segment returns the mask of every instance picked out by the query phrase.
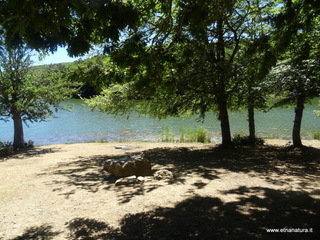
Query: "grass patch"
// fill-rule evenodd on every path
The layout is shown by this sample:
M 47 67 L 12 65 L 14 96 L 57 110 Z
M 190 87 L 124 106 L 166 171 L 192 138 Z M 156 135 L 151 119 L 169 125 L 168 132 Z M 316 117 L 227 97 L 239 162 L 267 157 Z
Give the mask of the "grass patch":
M 179 141 L 183 143 L 190 142 L 206 143 L 210 143 L 211 141 L 211 135 L 208 131 L 203 128 L 199 127 L 198 127 L 194 129 L 188 128 L 190 129 L 180 129 L 180 139 Z
M 191 143 L 210 143 L 211 141 L 211 134 L 205 129 L 201 127 L 184 129 L 186 128 L 181 128 L 179 132 L 179 136 L 175 136 L 175 134 L 173 133 L 169 127 L 164 127 L 162 128 L 161 141 L 164 142 L 170 142 Z
M 161 142 L 173 142 L 175 141 L 175 137 L 173 133 L 172 133 L 170 128 L 168 126 L 166 127 L 162 127 Z

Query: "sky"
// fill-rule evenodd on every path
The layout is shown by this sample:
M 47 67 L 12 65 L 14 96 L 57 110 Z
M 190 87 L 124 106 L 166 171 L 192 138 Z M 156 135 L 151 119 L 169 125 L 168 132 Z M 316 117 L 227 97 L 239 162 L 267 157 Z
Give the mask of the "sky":
M 66 48 L 63 48 L 59 47 L 57 51 L 54 54 L 50 54 L 41 61 L 40 62 L 37 58 L 33 60 L 34 62 L 33 66 L 34 65 L 42 65 L 51 64 L 68 62 L 72 62 L 80 58 L 73 58 L 69 57 L 67 53 Z

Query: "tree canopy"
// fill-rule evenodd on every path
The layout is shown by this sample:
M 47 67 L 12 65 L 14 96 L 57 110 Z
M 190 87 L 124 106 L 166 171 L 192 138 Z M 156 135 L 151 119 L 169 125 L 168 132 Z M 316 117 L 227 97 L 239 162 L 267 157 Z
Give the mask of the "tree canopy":
M 24 43 L 35 49 L 54 51 L 58 45 L 66 45 L 71 55 L 84 54 L 96 43 L 108 57 L 98 58 L 87 65 L 80 65 L 72 77 L 88 81 L 102 94 L 87 101 L 91 106 L 106 112 L 127 112 L 133 109 L 159 117 L 178 116 L 188 113 L 195 113 L 202 117 L 209 111 L 215 111 L 220 121 L 223 146 L 231 144 L 231 129 L 229 121 L 228 110 L 244 106 L 248 109 L 250 136 L 255 137 L 254 126 L 254 109 L 265 107 L 267 94 L 277 94 L 277 90 L 281 89 L 282 99 L 290 99 L 283 95 L 304 96 L 299 108 L 295 97 L 296 110 L 300 109 L 300 120 L 295 120 L 293 137 L 299 135 L 303 108 L 305 101 L 319 95 L 319 17 L 320 9 L 316 0 L 210 0 L 188 0 L 184 1 L 170 0 L 163 1 L 141 0 L 114 1 L 100 0 L 62 1 L 52 0 L 43 2 L 6 0 L 1 2 L 0 19 L 7 44 L 15 46 Z M 272 73 L 277 73 L 273 82 L 265 80 L 270 70 L 278 62 Z M 297 139 L 293 144 L 301 145 Z M 285 66 L 286 71 L 278 71 Z
M 56 51 L 58 46 L 67 46 L 68 51 L 71 56 L 77 56 L 88 52 L 93 44 L 98 43 L 109 43 L 112 48 L 112 43 L 118 40 L 121 34 L 126 28 L 134 27 L 138 14 L 133 5 L 122 1 L 98 0 L 51 0 L 47 1 L 29 0 L 6 0 L 0 2 L 0 25 L 5 31 L 6 43 L 15 46 L 22 43 L 26 43 L 29 47 L 37 50 Z
M 231 144 L 231 133 L 228 114 L 228 109 L 232 103 L 232 99 L 242 83 L 240 75 L 244 73 L 243 68 L 247 68 L 240 59 L 253 60 L 253 55 L 249 53 L 249 49 L 256 52 L 267 51 L 269 35 L 267 13 L 273 5 L 268 1 L 204 1 L 165 1 L 161 2 L 147 1 L 134 1 L 145 14 L 137 31 L 129 35 L 120 47 L 111 55 L 114 62 L 124 68 L 129 79 L 133 80 L 131 93 L 140 94 L 140 98 L 147 98 L 149 102 L 149 107 L 155 115 L 162 116 L 179 115 L 189 112 L 196 113 L 203 117 L 207 111 L 216 110 L 221 124 L 222 142 L 226 145 Z M 265 69 L 273 64 L 266 63 L 274 60 L 267 55 L 259 56 L 266 64 Z M 102 99 L 97 98 L 98 104 L 103 105 Z M 90 102 L 93 106 L 98 107 L 92 100 Z M 117 104 L 109 104 L 111 108 Z M 243 50 L 248 47 L 248 51 Z

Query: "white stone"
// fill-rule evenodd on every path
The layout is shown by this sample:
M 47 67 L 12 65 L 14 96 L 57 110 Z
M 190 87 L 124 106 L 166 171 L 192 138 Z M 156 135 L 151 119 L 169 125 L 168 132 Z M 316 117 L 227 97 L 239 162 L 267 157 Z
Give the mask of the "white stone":
M 122 145 L 117 145 L 119 146 L 115 146 L 115 149 L 128 149 L 128 146 Z
M 134 175 L 132 176 L 126 177 L 118 179 L 115 183 L 115 186 L 124 185 L 128 185 L 133 184 L 138 182 L 136 181 L 138 181 L 136 176 Z
M 145 181 L 145 177 L 141 176 L 138 176 L 137 179 L 138 182 L 144 182 Z
M 173 173 L 170 171 L 165 169 L 163 170 L 159 170 L 154 173 L 154 178 L 157 180 L 163 180 L 167 179 L 168 180 L 173 179 Z

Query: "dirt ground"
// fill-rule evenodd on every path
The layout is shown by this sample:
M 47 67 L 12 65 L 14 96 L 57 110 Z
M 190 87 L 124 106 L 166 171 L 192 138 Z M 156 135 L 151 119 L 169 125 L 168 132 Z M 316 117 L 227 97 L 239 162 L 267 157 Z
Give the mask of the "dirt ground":
M 179 239 L 320 239 L 320 141 L 315 140 L 303 142 L 307 147 L 301 150 L 288 147 L 285 140 L 269 140 L 266 146 L 256 148 L 246 147 L 235 147 L 223 149 L 214 145 L 161 143 L 88 143 L 42 146 L 23 153 L 0 159 L 0 239 L 9 240 L 37 239 L 35 240 L 86 239 L 98 240 L 109 239 L 121 240 L 132 239 L 160 239 L 164 240 Z M 142 152 L 152 162 L 153 170 L 168 169 L 174 173 L 174 179 L 165 181 L 152 180 L 128 186 L 114 186 L 115 179 L 101 169 L 104 161 L 117 156 Z M 127 145 L 128 149 L 115 149 L 116 145 Z M 267 233 L 271 229 L 277 229 L 283 233 Z

